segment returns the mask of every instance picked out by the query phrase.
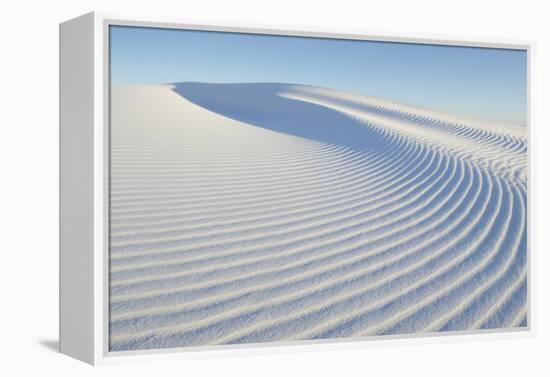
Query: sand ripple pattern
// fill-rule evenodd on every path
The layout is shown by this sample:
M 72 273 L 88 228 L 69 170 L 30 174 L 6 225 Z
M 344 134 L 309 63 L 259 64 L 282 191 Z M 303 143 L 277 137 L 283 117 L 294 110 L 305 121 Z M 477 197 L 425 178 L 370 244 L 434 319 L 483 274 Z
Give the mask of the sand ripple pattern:
M 252 343 L 446 331 L 522 327 L 527 326 L 527 145 L 525 127 L 469 120 L 368 97 L 322 88 L 285 84 L 183 84 L 143 87 L 114 87 L 112 92 L 110 234 L 110 347 L 112 351 L 243 343 Z

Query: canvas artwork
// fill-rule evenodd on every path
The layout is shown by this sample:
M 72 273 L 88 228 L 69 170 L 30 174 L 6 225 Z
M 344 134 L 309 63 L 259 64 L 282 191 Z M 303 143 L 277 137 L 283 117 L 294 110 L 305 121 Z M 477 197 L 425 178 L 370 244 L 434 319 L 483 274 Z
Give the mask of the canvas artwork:
M 527 54 L 524 50 L 125 26 L 109 26 L 109 134 L 109 351 L 123 351 L 183 347 L 301 341 L 519 328 L 528 326 L 527 261 Z

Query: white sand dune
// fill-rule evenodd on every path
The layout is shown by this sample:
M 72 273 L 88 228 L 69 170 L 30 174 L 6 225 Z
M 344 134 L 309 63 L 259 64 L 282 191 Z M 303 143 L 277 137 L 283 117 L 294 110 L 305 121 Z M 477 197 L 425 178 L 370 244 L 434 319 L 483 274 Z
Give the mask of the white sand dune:
M 110 347 L 112 351 L 175 347 L 479 329 L 527 326 L 527 269 L 526 256 L 527 145 L 525 127 L 465 119 L 361 95 L 308 86 L 270 83 L 244 84 L 181 83 L 172 85 L 139 87 L 116 87 L 112 88 L 110 239 Z

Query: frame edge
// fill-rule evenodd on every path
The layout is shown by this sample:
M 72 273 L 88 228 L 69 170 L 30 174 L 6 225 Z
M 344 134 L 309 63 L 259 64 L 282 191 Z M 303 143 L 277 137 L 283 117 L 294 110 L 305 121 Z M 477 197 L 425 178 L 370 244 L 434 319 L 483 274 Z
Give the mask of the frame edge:
M 93 14 L 89 13 L 60 24 L 59 29 L 59 192 L 59 295 L 59 349 L 62 353 L 91 364 L 95 362 L 93 349 L 94 339 L 94 296 L 93 235 L 93 205 L 94 201 L 93 174 L 94 100 L 93 96 L 94 86 L 93 58 L 94 54 Z

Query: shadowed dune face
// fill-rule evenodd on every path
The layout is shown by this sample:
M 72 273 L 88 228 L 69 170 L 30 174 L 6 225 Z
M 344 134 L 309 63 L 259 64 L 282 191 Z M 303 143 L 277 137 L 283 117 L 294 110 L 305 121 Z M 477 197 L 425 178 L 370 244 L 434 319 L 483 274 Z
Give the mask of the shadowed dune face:
M 172 90 L 190 102 L 212 112 L 250 125 L 331 145 L 339 146 L 360 152 L 365 151 L 375 154 L 386 154 L 402 147 L 405 141 L 414 141 L 459 158 L 466 158 L 487 171 L 521 181 L 526 180 L 526 140 L 524 127 L 463 119 L 448 115 L 375 98 L 323 88 L 295 84 L 275 83 L 245 83 L 217 84 L 193 82 L 173 83 Z
M 274 131 L 305 138 L 325 143 L 347 147 L 356 150 L 378 151 L 388 147 L 383 135 L 343 114 L 321 106 L 284 97 L 280 94 L 292 91 L 295 85 L 278 83 L 256 83 L 218 84 L 186 82 L 174 84 L 174 91 L 192 103 L 211 111 L 230 118 Z

